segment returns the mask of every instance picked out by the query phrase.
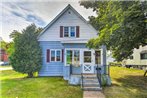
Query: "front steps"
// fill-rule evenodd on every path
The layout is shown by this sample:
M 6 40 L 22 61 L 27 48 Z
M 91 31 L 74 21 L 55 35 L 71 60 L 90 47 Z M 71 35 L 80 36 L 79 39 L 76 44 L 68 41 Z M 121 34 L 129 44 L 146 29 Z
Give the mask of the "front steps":
M 103 89 L 101 88 L 97 77 L 95 74 L 84 74 L 82 75 L 83 77 L 81 80 L 81 86 L 82 90 L 87 91 L 99 91 Z

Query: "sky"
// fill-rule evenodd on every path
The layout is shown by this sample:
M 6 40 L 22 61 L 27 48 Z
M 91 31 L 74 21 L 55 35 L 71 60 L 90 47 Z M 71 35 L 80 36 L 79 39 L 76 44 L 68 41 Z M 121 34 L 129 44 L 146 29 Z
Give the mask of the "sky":
M 14 30 L 17 30 L 21 32 L 21 30 L 26 29 L 24 28 L 32 23 L 35 23 L 37 27 L 44 27 L 54 18 L 69 4 L 75 8 L 86 20 L 88 20 L 88 16 L 96 15 L 96 13 L 91 9 L 87 9 L 80 5 L 78 0 L 4 0 L 0 1 L 0 37 L 2 37 L 3 40 L 8 42 L 12 40 L 9 37 L 10 33 Z

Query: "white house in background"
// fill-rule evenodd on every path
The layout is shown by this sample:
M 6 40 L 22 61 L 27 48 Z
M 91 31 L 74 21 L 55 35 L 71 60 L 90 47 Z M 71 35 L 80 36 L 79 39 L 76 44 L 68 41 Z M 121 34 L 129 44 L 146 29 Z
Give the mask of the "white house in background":
M 106 47 L 104 46 L 100 46 L 99 49 L 93 50 L 95 49 L 89 49 L 86 47 L 86 43 L 87 43 L 89 39 L 94 38 L 98 36 L 98 32 L 77 12 L 71 5 L 68 5 L 65 9 L 54 18 L 45 28 L 41 33 L 38 38 L 38 40 L 42 49 L 42 67 L 40 71 L 39 72 L 39 76 L 61 76 L 66 80 L 68 80 L 70 84 L 80 84 L 81 82 L 81 74 L 96 74 L 96 68 L 97 64 L 101 69 L 102 74 L 106 73 Z
M 134 49 L 132 56 L 128 59 L 123 61 L 123 65 L 147 65 L 147 45 L 143 47 L 141 46 L 140 45 L 139 49 Z

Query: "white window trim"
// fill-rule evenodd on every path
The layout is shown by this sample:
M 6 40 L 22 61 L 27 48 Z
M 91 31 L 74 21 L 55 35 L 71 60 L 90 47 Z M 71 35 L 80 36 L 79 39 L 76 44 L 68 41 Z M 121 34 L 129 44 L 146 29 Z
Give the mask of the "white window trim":
M 104 55 L 101 53 L 102 51 L 102 49 L 97 49 L 94 51 L 100 51 L 100 60 L 101 63 L 99 64 L 98 65 L 102 65 L 102 56 Z M 95 64 L 97 65 L 96 63 Z
M 92 58 L 93 54 L 92 50 L 84 50 L 83 53 L 83 63 L 86 64 L 91 64 L 93 61 L 93 56 Z M 84 62 L 84 52 L 87 51 L 91 52 L 91 62 Z
M 64 66 L 69 66 L 69 64 L 66 64 L 67 61 L 66 61 L 66 52 L 67 50 L 79 50 L 80 51 L 80 66 L 81 64 L 86 64 L 86 63 L 84 63 L 84 60 L 83 60 L 83 55 L 85 55 L 83 54 L 83 51 L 91 51 L 92 54 L 92 62 L 91 63 L 92 65 L 97 65 L 97 64 L 95 64 L 95 56 L 94 53 L 95 53 L 95 50 L 93 49 L 82 48 L 81 50 L 80 48 L 65 48 L 64 53 L 65 53 L 65 55 L 64 55 Z M 103 53 L 101 47 L 100 49 L 95 49 L 101 51 L 101 55 L 100 56 L 101 56 L 101 64 L 100 65 L 102 65 L 103 64 Z M 99 64 L 98 65 L 99 65 Z
M 50 62 L 61 62 L 62 60 L 62 53 L 61 49 L 50 49 Z M 55 51 L 55 61 L 52 61 L 51 58 L 51 51 Z M 60 61 L 57 61 L 57 51 L 60 51 Z
M 75 38 L 76 36 L 76 26 L 70 26 L 70 30 L 69 34 L 70 32 L 70 36 L 71 38 Z M 75 36 L 73 36 L 71 37 L 71 27 L 74 27 L 75 29 Z
M 76 38 L 76 26 L 63 26 L 63 37 L 65 38 Z M 64 27 L 68 27 L 68 35 L 70 36 L 66 37 L 64 35 Z M 75 36 L 73 36 L 71 37 L 71 27 L 75 27 Z
M 76 49 L 72 48 L 69 48 L 65 49 L 66 54 L 67 54 L 67 51 L 70 50 L 72 51 L 72 63 L 74 60 L 74 50 L 80 51 L 79 52 L 79 62 L 81 59 L 81 49 L 75 48 Z M 66 60 L 67 55 L 66 55 L 65 56 L 65 63 L 63 63 L 67 66 L 69 66 L 69 64 L 67 64 L 67 58 Z M 81 61 L 80 64 L 81 66 Z

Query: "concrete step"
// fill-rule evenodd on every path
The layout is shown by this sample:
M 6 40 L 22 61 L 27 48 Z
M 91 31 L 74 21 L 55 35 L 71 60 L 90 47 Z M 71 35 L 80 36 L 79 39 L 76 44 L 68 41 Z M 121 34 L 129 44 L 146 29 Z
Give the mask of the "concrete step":
M 99 87 L 83 87 L 82 89 L 86 91 L 101 91 L 103 89 Z
M 84 76 L 83 79 L 97 79 L 97 77 L 93 77 L 95 76 L 91 77 Z
M 99 83 L 84 83 L 83 86 L 86 87 L 99 87 L 100 86 Z
M 98 80 L 99 79 L 83 79 L 83 83 L 99 83 Z
M 97 77 L 97 75 L 95 74 L 84 74 L 81 76 L 86 77 Z

